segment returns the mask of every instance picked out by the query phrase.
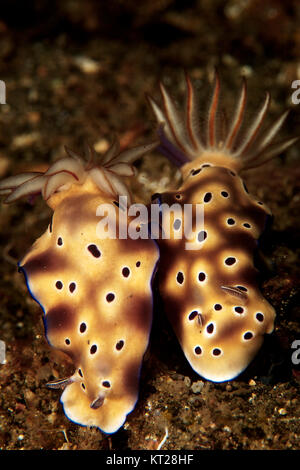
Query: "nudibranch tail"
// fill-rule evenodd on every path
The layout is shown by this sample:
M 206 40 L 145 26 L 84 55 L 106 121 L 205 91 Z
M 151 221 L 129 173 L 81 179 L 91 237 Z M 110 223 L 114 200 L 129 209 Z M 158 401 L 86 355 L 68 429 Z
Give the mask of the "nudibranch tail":
M 83 184 L 88 177 L 94 182 L 101 192 L 109 196 L 115 197 L 119 195 L 127 196 L 129 204 L 131 201 L 131 195 L 125 184 L 121 181 L 123 176 L 133 176 L 135 173 L 132 163 L 138 158 L 157 147 L 158 142 L 154 142 L 146 145 L 142 145 L 129 149 L 124 150 L 120 152 L 119 148 L 119 144 L 116 140 L 104 155 L 99 158 L 98 162 L 94 163 L 95 160 L 94 149 L 89 146 L 83 157 L 69 149 L 65 148 L 68 157 L 59 160 L 52 164 L 45 173 L 35 172 L 25 173 L 6 178 L 0 182 L 0 196 L 7 196 L 4 203 L 12 203 L 22 197 L 40 193 L 53 209 L 53 205 L 50 200 L 53 195 L 68 189 L 74 184 Z
M 266 93 L 265 99 L 256 114 L 248 129 L 243 130 L 247 98 L 247 89 L 245 77 L 242 81 L 241 90 L 229 128 L 224 137 L 224 120 L 220 111 L 220 95 L 221 87 L 219 75 L 216 71 L 212 96 L 209 105 L 205 131 L 201 131 L 195 87 L 186 73 L 186 105 L 184 113 L 179 113 L 174 102 L 163 84 L 159 84 L 163 103 L 161 108 L 152 97 L 148 97 L 150 104 L 159 124 L 160 150 L 174 163 L 179 166 L 199 158 L 201 163 L 207 163 L 225 167 L 238 171 L 260 166 L 289 147 L 297 141 L 298 137 L 290 138 L 282 142 L 274 143 L 274 139 L 285 120 L 289 111 L 283 112 L 267 130 L 262 131 L 270 101 L 270 94 Z

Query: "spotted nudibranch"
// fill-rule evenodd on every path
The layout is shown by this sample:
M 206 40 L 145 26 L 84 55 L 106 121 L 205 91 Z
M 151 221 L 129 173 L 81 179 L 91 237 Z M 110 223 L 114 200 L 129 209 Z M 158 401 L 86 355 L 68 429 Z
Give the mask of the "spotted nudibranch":
M 184 210 L 175 210 L 171 215 L 170 239 L 160 239 L 159 287 L 167 315 L 179 340 L 186 357 L 194 370 L 206 379 L 217 382 L 233 379 L 243 371 L 253 359 L 262 344 L 264 334 L 273 332 L 275 311 L 260 292 L 257 281 L 257 272 L 253 262 L 253 253 L 270 211 L 262 202 L 251 196 L 239 175 L 240 171 L 261 165 L 293 144 L 297 138 L 290 139 L 278 144 L 271 144 L 287 115 L 286 111 L 262 134 L 261 129 L 270 99 L 269 93 L 249 128 L 243 133 L 242 127 L 246 101 L 246 84 L 244 80 L 232 120 L 226 132 L 219 111 L 220 79 L 216 73 L 214 88 L 208 110 L 207 125 L 204 132 L 200 130 L 195 87 L 186 75 L 186 106 L 184 114 L 179 112 L 165 87 L 161 83 L 162 106 L 149 96 L 149 101 L 159 124 L 160 150 L 181 170 L 183 182 L 179 189 L 154 196 L 153 200 L 160 204 L 165 203 L 169 205 L 202 204 L 204 212 L 204 227 L 190 241 L 196 244 L 196 250 L 186 250 L 187 236 L 178 237 L 178 230 L 183 232 L 186 221 L 182 215 Z
M 91 157 L 88 162 L 72 151 L 67 150 L 68 156 L 52 164 L 45 173 L 26 173 L 7 178 L 0 183 L 0 195 L 7 195 L 6 202 L 12 202 L 21 197 L 41 192 L 47 203 L 54 211 L 51 223 L 46 231 L 35 243 L 18 265 L 25 275 L 30 293 L 43 309 L 45 329 L 48 343 L 72 357 L 76 369 L 71 377 L 48 383 L 51 388 L 64 388 L 61 399 L 66 416 L 78 424 L 98 427 L 106 433 L 113 433 L 124 423 L 127 414 L 132 411 L 137 400 L 139 375 L 142 359 L 148 343 L 152 319 L 152 297 L 151 282 L 158 258 L 158 248 L 153 240 L 108 238 L 99 239 L 96 228 L 100 220 L 96 213 L 100 204 L 114 203 L 119 195 L 132 197 L 120 177 L 134 175 L 133 161 L 155 147 L 157 143 L 140 146 L 120 152 L 116 141 L 98 163 L 94 164 Z M 120 219 L 117 211 L 116 218 L 118 224 Z

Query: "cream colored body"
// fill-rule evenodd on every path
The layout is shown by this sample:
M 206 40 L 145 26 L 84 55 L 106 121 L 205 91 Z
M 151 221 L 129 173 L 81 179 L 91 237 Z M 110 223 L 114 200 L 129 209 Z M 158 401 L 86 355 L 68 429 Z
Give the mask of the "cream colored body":
M 159 284 L 167 315 L 177 335 L 183 350 L 193 369 L 202 376 L 213 381 L 223 381 L 232 379 L 248 366 L 262 344 L 264 333 L 269 333 L 273 330 L 275 311 L 263 297 L 257 285 L 257 272 L 253 264 L 253 253 L 258 239 L 265 225 L 265 220 L 269 210 L 247 193 L 242 181 L 237 174 L 226 168 L 214 166 L 202 167 L 200 162 L 195 159 L 182 186 L 177 191 L 161 194 L 162 202 L 184 204 L 202 204 L 204 209 L 204 228 L 207 238 L 198 243 L 200 250 L 185 250 L 187 238 L 174 240 L 175 229 L 171 229 L 172 239 L 159 241 L 161 255 L 159 274 Z M 237 260 L 231 265 L 225 265 L 226 258 L 233 258 Z M 252 333 L 251 339 L 245 340 L 244 335 L 248 332 Z M 206 194 L 211 194 L 211 200 L 204 202 Z M 242 308 L 243 312 L 238 314 L 235 310 L 236 306 Z M 215 347 L 222 352 L 218 355 L 214 355 Z M 221 310 L 215 310 L 214 305 L 221 305 Z M 200 173 L 193 175 L 192 172 L 200 168 Z M 200 315 L 192 314 L 190 320 L 189 315 L 196 310 Z M 247 291 L 236 288 L 241 285 Z M 179 278 L 179 283 L 177 279 L 178 273 L 182 273 Z M 182 220 L 183 228 L 186 221 Z M 227 224 L 229 219 L 233 224 Z M 228 196 L 222 196 L 222 192 Z
M 26 275 L 30 291 L 43 307 L 45 314 L 45 323 L 47 339 L 52 346 L 70 355 L 76 368 L 72 378 L 73 382 L 68 384 L 61 397 L 66 415 L 72 420 L 80 424 L 99 427 L 107 433 L 114 432 L 124 423 L 126 416 L 133 408 L 137 400 L 139 373 L 143 356 L 148 343 L 152 319 L 152 301 L 151 280 L 158 257 L 158 250 L 153 240 L 138 240 L 98 239 L 96 229 L 99 219 L 95 214 L 99 204 L 114 202 L 107 197 L 100 194 L 95 185 L 88 181 L 82 186 L 74 186 L 67 192 L 57 193 L 54 200 L 55 210 L 51 226 L 36 242 L 20 264 Z M 91 408 L 91 404 L 103 395 L 104 399 L 103 404 L 97 409 Z M 101 255 L 96 258 L 87 248 L 91 245 L 96 246 Z M 126 278 L 122 273 L 125 267 L 131 272 Z M 115 296 L 111 302 L 106 299 L 109 293 Z M 91 353 L 91 349 L 94 344 L 97 348 L 96 353 Z M 121 340 L 124 344 L 119 351 L 117 347 Z M 70 293 L 70 286 L 75 285 L 74 291 Z M 83 333 L 80 329 L 82 324 L 86 327 Z M 102 385 L 109 382 L 109 388 Z

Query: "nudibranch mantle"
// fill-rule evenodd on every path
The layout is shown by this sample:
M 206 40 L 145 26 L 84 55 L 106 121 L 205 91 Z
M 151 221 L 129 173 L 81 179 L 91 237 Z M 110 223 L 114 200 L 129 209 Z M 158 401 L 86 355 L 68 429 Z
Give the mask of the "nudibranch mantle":
M 153 240 L 99 238 L 96 227 L 98 223 L 97 208 L 102 204 L 113 203 L 118 195 L 131 195 L 119 176 L 133 174 L 131 162 L 158 144 L 150 144 L 119 153 L 115 144 L 102 159 L 101 166 L 88 164 L 73 152 L 68 151 L 69 157 L 55 163 L 43 174 L 31 173 L 8 178 L 0 183 L 0 193 L 8 195 L 7 203 L 20 197 L 41 191 L 48 204 L 54 211 L 51 223 L 46 231 L 35 243 L 18 265 L 25 275 L 28 287 L 33 297 L 43 307 L 46 336 L 50 345 L 68 354 L 74 362 L 75 372 L 71 377 L 48 383 L 50 388 L 64 388 L 61 399 L 67 417 L 78 424 L 98 427 L 106 433 L 113 433 L 124 423 L 126 416 L 134 407 L 137 400 L 139 375 L 143 356 L 148 344 L 152 320 L 152 297 L 151 282 L 158 258 L 158 248 Z
M 246 83 L 244 79 L 239 99 L 228 130 L 220 119 L 219 108 L 220 81 L 216 73 L 214 89 L 209 108 L 206 131 L 201 132 L 194 86 L 186 74 L 187 91 L 185 113 L 180 113 L 163 85 L 161 89 L 163 104 L 162 108 L 149 96 L 149 101 L 159 124 L 160 151 L 181 169 L 183 184 L 176 190 L 161 194 L 155 199 L 157 203 L 178 204 L 182 206 L 201 204 L 204 212 L 204 227 L 193 240 L 198 245 L 197 250 L 186 250 L 186 238 L 175 236 L 179 229 L 185 233 L 184 227 L 187 221 L 174 213 L 170 221 L 171 233 L 170 239 L 159 239 L 160 259 L 158 274 L 159 286 L 166 313 L 188 360 L 194 370 L 207 379 L 220 382 L 233 379 L 247 367 L 261 346 L 264 334 L 273 332 L 275 311 L 259 291 L 257 273 L 252 257 L 271 210 L 251 195 L 239 175 L 240 171 L 261 165 L 293 144 L 298 138 L 292 138 L 278 144 L 273 144 L 273 139 L 287 116 L 286 111 L 264 133 L 260 132 L 270 100 L 269 93 L 247 132 L 240 137 L 246 102 Z

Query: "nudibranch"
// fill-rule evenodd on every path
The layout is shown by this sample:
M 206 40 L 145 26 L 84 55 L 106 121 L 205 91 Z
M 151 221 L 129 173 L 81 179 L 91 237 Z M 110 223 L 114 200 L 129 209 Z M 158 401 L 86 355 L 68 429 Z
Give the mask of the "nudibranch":
M 239 175 L 240 171 L 261 165 L 293 144 L 298 138 L 292 138 L 280 143 L 273 143 L 275 136 L 289 113 L 285 112 L 263 133 L 262 128 L 270 99 L 268 94 L 248 129 L 243 130 L 247 91 L 245 79 L 232 117 L 227 129 L 219 109 L 220 81 L 216 73 L 213 91 L 204 128 L 201 129 L 197 106 L 195 86 L 186 74 L 186 104 L 182 113 L 178 110 L 165 87 L 161 83 L 162 106 L 149 96 L 149 100 L 159 125 L 160 151 L 181 169 L 183 183 L 179 188 L 153 197 L 153 201 L 161 205 L 165 203 L 170 207 L 176 203 L 176 210 L 168 214 L 170 223 L 170 238 L 159 239 L 160 259 L 158 274 L 159 286 L 166 313 L 189 363 L 196 372 L 208 380 L 220 382 L 232 379 L 241 373 L 253 359 L 262 344 L 264 333 L 271 333 L 274 327 L 275 311 L 259 291 L 257 271 L 253 261 L 253 254 L 270 212 L 266 205 L 249 194 L 245 184 Z M 200 204 L 204 214 L 204 225 L 198 233 L 194 228 L 194 221 L 185 220 L 183 206 Z M 193 249 L 186 249 L 187 241 L 195 244 Z M 177 233 L 184 230 L 184 237 Z
M 156 147 L 157 143 L 143 145 L 120 152 L 117 141 L 97 163 L 93 162 L 93 152 L 90 148 L 88 161 L 67 148 L 67 157 L 53 163 L 45 173 L 26 173 L 7 178 L 0 183 L 0 195 L 7 195 L 6 202 L 10 203 L 23 196 L 27 196 L 41 192 L 43 197 L 54 212 L 51 223 L 46 231 L 35 243 L 19 264 L 20 270 L 24 273 L 30 293 L 43 309 L 46 335 L 49 344 L 70 356 L 74 362 L 75 370 L 73 376 L 48 383 L 49 388 L 63 388 L 61 399 L 66 416 L 78 424 L 98 427 L 108 434 L 118 430 L 134 407 L 137 400 L 139 375 L 142 361 L 148 343 L 152 320 L 152 294 L 151 283 L 158 259 L 158 247 L 152 239 L 110 238 L 99 238 L 97 227 L 99 220 L 99 206 L 109 204 L 117 209 L 119 195 L 127 197 L 130 204 L 131 198 L 129 190 L 122 180 L 122 176 L 134 175 L 133 161 Z M 116 211 L 116 224 L 120 222 L 120 215 Z

